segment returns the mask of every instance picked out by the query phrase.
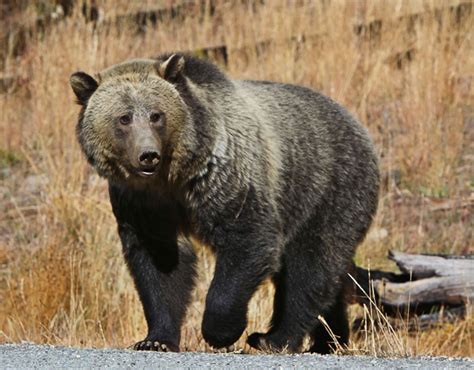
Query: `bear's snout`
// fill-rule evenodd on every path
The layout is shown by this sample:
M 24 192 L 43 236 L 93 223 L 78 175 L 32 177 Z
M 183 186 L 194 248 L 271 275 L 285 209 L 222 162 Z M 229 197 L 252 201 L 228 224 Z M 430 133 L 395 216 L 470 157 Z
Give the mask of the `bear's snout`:
M 157 150 L 149 149 L 145 149 L 139 156 L 139 162 L 140 166 L 145 167 L 154 167 L 158 165 L 160 159 L 160 155 L 158 151 Z
M 142 150 L 138 156 L 138 160 L 140 172 L 139 171 L 140 175 L 149 176 L 153 175 L 159 164 L 161 156 L 159 150 L 152 148 L 147 148 Z

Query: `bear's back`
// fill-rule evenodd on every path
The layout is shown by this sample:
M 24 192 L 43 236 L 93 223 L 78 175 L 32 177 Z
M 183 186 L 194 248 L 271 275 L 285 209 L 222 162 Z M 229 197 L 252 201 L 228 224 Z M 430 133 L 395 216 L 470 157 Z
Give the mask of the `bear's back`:
M 320 93 L 305 87 L 287 84 L 264 81 L 235 81 L 237 87 L 243 91 L 247 101 L 254 99 L 255 105 L 264 112 L 265 119 L 257 124 L 265 126 L 278 137 L 281 162 L 280 182 L 281 186 L 279 201 L 284 224 L 288 225 L 285 232 L 291 233 L 291 220 L 296 214 L 309 216 L 315 211 L 314 204 L 321 204 L 337 206 L 338 198 L 366 197 L 368 189 L 377 188 L 378 175 L 376 155 L 366 129 L 341 106 L 329 98 Z

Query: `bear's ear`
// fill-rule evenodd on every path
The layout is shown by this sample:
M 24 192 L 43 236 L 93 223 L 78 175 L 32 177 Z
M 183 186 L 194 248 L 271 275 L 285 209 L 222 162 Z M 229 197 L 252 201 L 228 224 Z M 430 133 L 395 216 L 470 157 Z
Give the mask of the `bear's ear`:
M 78 103 L 82 105 L 86 105 L 91 95 L 94 93 L 98 86 L 97 82 L 94 78 L 87 74 L 83 72 L 77 72 L 72 74 L 70 78 L 70 84 L 78 100 Z
M 166 60 L 162 62 L 161 61 L 157 63 L 157 71 L 160 76 L 164 79 L 170 82 L 175 82 L 182 73 L 184 69 L 185 61 L 184 57 L 179 55 L 173 54 Z

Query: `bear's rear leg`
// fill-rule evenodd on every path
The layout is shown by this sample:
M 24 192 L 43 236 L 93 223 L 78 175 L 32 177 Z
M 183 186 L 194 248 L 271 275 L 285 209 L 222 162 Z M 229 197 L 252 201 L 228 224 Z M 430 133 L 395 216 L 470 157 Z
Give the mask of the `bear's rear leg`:
M 302 343 L 304 335 L 304 331 L 300 330 L 298 334 L 296 330 L 289 331 L 290 328 L 284 328 L 281 324 L 286 317 L 294 317 L 298 314 L 288 307 L 288 294 L 287 292 L 288 278 L 285 265 L 282 270 L 272 279 L 275 286 L 275 292 L 273 313 L 270 330 L 266 333 L 254 333 L 249 336 L 247 340 L 248 344 L 252 347 L 261 350 L 271 350 L 281 351 L 286 350 L 290 352 L 297 352 Z
M 335 304 L 336 296 L 333 292 L 341 289 L 340 274 L 345 265 L 344 256 L 340 254 L 335 258 L 336 246 L 327 245 L 321 237 L 315 220 L 305 225 L 290 243 L 286 246 L 283 258 L 283 268 L 274 279 L 276 290 L 271 328 L 267 334 L 255 333 L 249 336 L 248 344 L 257 349 L 287 350 L 289 352 L 300 352 L 303 340 L 306 335 L 311 333 L 318 324 L 318 315 L 323 315 Z
M 343 347 L 348 344 L 350 330 L 349 327 L 347 313 L 347 305 L 343 291 L 342 289 L 334 305 L 328 309 L 327 313 L 323 316 L 329 327 L 336 338 L 338 343 Z M 321 354 L 328 354 L 333 352 L 336 348 L 334 340 L 322 323 L 318 322 L 315 328 L 311 334 L 311 338 L 313 343 L 308 352 L 313 352 Z

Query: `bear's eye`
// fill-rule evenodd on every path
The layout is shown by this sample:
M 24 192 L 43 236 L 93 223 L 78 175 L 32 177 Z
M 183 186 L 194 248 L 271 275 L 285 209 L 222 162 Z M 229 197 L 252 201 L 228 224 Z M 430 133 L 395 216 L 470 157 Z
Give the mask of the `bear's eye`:
M 161 117 L 161 114 L 157 112 L 153 112 L 155 113 L 151 113 L 150 117 L 150 121 L 153 123 L 155 123 L 159 121 Z
M 119 118 L 119 122 L 123 125 L 127 125 L 131 123 L 131 119 L 130 115 L 124 115 L 120 117 Z

